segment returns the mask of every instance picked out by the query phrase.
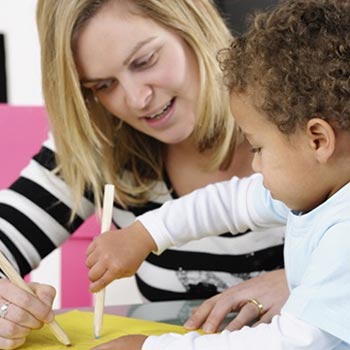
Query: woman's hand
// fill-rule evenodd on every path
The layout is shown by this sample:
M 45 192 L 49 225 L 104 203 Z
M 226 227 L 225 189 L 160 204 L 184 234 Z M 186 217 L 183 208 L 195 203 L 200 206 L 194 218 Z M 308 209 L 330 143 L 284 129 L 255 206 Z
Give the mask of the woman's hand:
M 55 289 L 51 286 L 34 283 L 30 283 L 30 286 L 37 296 L 36 297 L 16 286 L 4 278 L 0 280 L 0 309 L 3 310 L 0 314 L 0 349 L 14 349 L 25 343 L 27 337 L 31 330 L 38 329 L 42 327 L 44 323 L 51 322 L 54 316 L 51 307 L 55 296 Z
M 152 237 L 140 222 L 137 221 L 128 227 L 120 230 L 109 231 L 95 238 L 88 248 L 87 255 L 86 265 L 90 270 L 88 276 L 91 282 L 90 289 L 91 292 L 96 292 L 105 287 L 111 282 L 116 279 L 133 275 L 137 270 L 141 264 L 152 251 L 157 249 L 156 245 Z
M 197 308 L 193 311 L 191 316 L 186 322 L 184 326 L 190 330 L 197 329 L 202 327 L 205 332 L 210 333 L 217 331 L 221 323 L 230 312 L 235 311 L 240 313 L 224 328 L 232 331 L 240 329 L 245 325 L 251 324 L 253 321 L 258 320 L 254 325 L 262 322 L 269 323 L 273 316 L 280 313 L 281 308 L 287 300 L 289 293 L 285 273 L 283 269 L 274 271 L 262 274 L 256 277 L 229 288 L 223 292 L 205 301 Z M 252 298 L 259 302 L 263 306 L 262 315 L 259 319 L 260 312 L 258 306 L 253 303 L 247 301 Z
M 121 337 L 106 343 L 100 345 L 96 348 L 93 349 L 104 350 L 110 349 L 127 350 L 141 350 L 144 343 L 147 337 L 148 336 L 142 335 L 126 335 L 128 336 L 123 336 Z

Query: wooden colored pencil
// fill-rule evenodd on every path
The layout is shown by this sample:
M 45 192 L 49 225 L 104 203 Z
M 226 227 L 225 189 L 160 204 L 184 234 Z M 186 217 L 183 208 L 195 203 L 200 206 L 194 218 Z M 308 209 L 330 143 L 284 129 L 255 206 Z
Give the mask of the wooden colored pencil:
M 35 296 L 36 296 L 32 289 L 29 286 L 22 278 L 12 265 L 10 263 L 0 250 L 0 267 L 2 270 L 13 284 L 22 289 Z M 47 323 L 48 327 L 50 328 L 52 332 L 61 343 L 67 346 L 71 345 L 70 339 L 60 326 L 54 319 L 49 323 Z
M 112 214 L 114 199 L 114 186 L 110 184 L 106 184 L 104 188 L 104 196 L 102 212 L 101 227 L 101 233 L 108 231 L 110 229 L 112 220 Z M 105 287 L 97 293 L 95 293 L 94 314 L 94 328 L 95 338 L 98 339 L 102 328 L 104 310 L 105 294 Z

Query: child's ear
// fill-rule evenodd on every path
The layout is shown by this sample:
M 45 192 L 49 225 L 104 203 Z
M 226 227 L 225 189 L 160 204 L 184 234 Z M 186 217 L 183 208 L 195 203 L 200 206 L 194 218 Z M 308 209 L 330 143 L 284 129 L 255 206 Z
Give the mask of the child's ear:
M 306 132 L 309 139 L 309 143 L 315 153 L 316 158 L 319 162 L 324 163 L 332 156 L 335 150 L 335 142 L 336 140 L 335 133 L 331 125 L 326 121 L 322 119 L 318 118 L 313 118 L 308 121 L 306 128 Z

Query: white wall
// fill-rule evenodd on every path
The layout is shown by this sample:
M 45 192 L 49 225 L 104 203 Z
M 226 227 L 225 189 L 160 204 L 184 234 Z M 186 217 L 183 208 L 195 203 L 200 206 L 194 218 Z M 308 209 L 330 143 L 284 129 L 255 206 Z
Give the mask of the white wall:
M 36 0 L 0 0 L 0 32 L 5 34 L 5 41 L 8 95 L 8 100 L 10 104 L 21 105 L 43 105 L 41 87 L 40 56 L 39 45 L 35 21 L 35 14 Z M 124 304 L 137 303 L 141 301 L 140 297 L 133 278 L 129 278 L 114 282 L 107 290 L 106 299 L 106 304 L 110 305 L 115 304 Z M 59 250 L 45 259 L 41 267 L 32 273 L 31 278 L 34 280 L 54 285 L 58 291 L 58 297 L 60 294 L 59 286 L 60 284 L 60 270 L 59 266 L 60 258 Z M 54 307 L 60 307 L 59 298 L 57 298 Z

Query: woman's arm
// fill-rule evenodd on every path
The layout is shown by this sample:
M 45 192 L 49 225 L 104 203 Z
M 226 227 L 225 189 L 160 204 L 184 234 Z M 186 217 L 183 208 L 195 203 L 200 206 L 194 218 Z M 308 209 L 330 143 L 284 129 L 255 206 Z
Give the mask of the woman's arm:
M 225 329 L 232 331 L 241 329 L 245 325 L 255 322 L 255 326 L 261 323 L 269 323 L 274 316 L 279 314 L 289 295 L 289 291 L 287 283 L 284 269 L 274 271 L 265 273 L 233 286 L 223 292 L 212 297 L 203 302 L 200 306 L 193 311 L 191 316 L 186 322 L 184 326 L 189 330 L 193 330 L 201 328 L 207 333 L 217 332 L 222 322 L 231 311 L 239 313 L 226 325 Z M 256 305 L 247 302 L 248 299 L 253 297 L 263 305 L 262 317 Z
M 39 153 L 33 157 L 29 163 L 22 171 L 19 178 L 8 189 L 0 190 L 0 248 L 10 261 L 23 276 L 39 265 L 40 261 L 52 251 L 62 244 L 94 211 L 94 205 L 87 199 L 82 199 L 82 204 L 73 222 L 69 222 L 72 205 L 70 189 L 64 181 L 52 172 L 55 167 L 55 152 L 53 142 L 50 138 L 44 144 Z
M 59 246 L 82 224 L 84 220 L 94 212 L 94 206 L 89 200 L 83 199 L 81 207 L 73 223 L 69 223 L 72 205 L 69 187 L 51 171 L 55 168 L 55 156 L 53 142 L 50 140 L 45 143 L 40 151 L 23 170 L 20 176 L 9 188 L 0 191 L 0 249 L 12 264 L 23 276 L 39 265 L 41 259 Z M 0 349 L 15 348 L 23 344 L 30 330 L 42 327 L 43 323 L 52 320 L 51 306 L 55 293 L 54 288 L 45 285 L 31 284 L 38 297 L 36 298 L 15 286 L 5 278 L 0 278 L 0 309 L 3 305 L 4 318 L 0 318 Z

